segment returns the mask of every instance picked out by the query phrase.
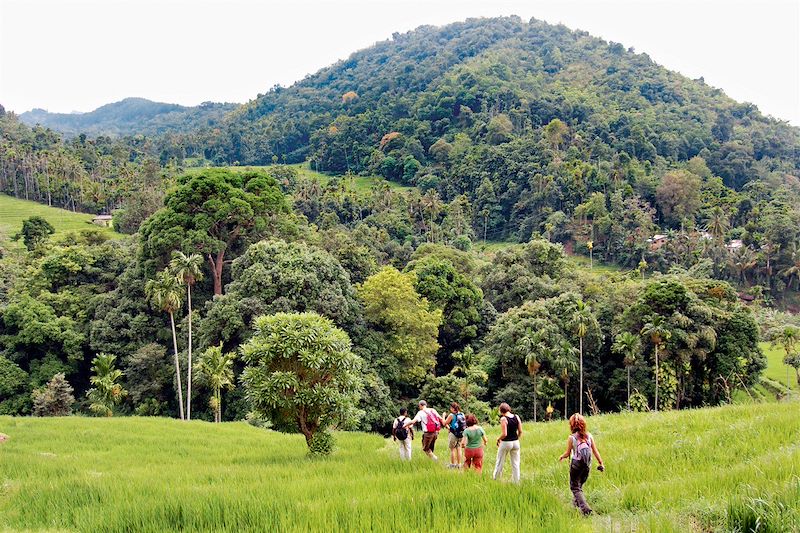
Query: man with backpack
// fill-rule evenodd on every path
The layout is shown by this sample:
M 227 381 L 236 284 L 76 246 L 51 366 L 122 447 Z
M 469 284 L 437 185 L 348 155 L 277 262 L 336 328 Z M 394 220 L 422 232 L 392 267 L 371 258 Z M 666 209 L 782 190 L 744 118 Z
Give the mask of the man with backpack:
M 422 400 L 419 403 L 419 411 L 411 421 L 406 422 L 405 428 L 410 428 L 413 424 L 419 423 L 423 429 L 422 448 L 425 453 L 433 460 L 438 460 L 438 458 L 434 453 L 435 444 L 439 431 L 444 424 L 444 420 L 435 409 L 427 407 L 426 401 Z
M 400 416 L 394 420 L 392 428 L 392 437 L 395 442 L 399 441 L 399 451 L 401 459 L 409 461 L 411 460 L 413 434 L 413 428 L 406 428 L 406 423 L 411 420 L 407 417 L 407 408 L 401 408 L 399 412 Z
M 452 402 L 450 408 L 450 413 L 446 419 L 444 425 L 448 427 L 449 432 L 448 445 L 450 452 L 450 468 L 462 468 L 462 463 L 461 450 L 464 438 L 464 431 L 466 428 L 466 416 L 461 411 L 458 402 Z

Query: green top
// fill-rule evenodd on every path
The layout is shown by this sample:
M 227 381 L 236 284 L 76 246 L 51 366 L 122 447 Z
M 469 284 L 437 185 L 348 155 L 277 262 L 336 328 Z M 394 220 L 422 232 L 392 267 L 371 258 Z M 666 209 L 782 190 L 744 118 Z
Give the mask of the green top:
M 471 449 L 480 448 L 483 444 L 482 440 L 485 435 L 483 428 L 479 426 L 473 426 L 473 427 L 465 429 L 464 434 L 466 438 L 466 447 Z

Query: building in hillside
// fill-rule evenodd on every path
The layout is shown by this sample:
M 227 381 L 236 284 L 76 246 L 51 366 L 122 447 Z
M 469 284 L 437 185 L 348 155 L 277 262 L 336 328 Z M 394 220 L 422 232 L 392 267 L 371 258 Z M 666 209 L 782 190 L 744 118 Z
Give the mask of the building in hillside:
M 661 248 L 667 241 L 667 235 L 663 234 L 656 234 L 651 238 L 647 240 L 651 250 L 657 250 Z
M 102 214 L 96 216 L 92 221 L 93 224 L 104 227 L 111 227 L 113 218 L 112 215 Z

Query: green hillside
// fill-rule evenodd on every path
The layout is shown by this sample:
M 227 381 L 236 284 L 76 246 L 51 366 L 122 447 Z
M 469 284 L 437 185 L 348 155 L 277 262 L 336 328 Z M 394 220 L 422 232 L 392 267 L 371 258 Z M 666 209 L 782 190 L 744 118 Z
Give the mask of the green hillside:
M 110 228 L 102 228 L 91 223 L 94 215 L 74 212 L 63 209 L 48 206 L 35 202 L 18 199 L 0 193 L 0 236 L 8 238 L 20 231 L 24 220 L 33 216 L 41 216 L 53 225 L 57 234 L 69 231 L 79 231 L 89 229 L 97 229 L 110 234 L 115 234 Z
M 523 481 L 520 487 L 490 480 L 491 465 L 481 476 L 449 471 L 423 457 L 416 439 L 412 464 L 401 464 L 391 443 L 374 434 L 337 433 L 340 450 L 326 459 L 308 459 L 302 437 L 261 430 L 242 423 L 213 424 L 153 418 L 88 419 L 79 417 L 44 419 L 0 417 L 0 430 L 11 438 L 0 446 L 0 530 L 146 531 L 207 530 L 250 531 L 391 531 L 399 519 L 410 530 L 445 530 L 467 520 L 476 531 L 791 531 L 800 521 L 800 450 L 795 444 L 800 438 L 796 402 L 650 414 L 612 415 L 590 418 L 590 429 L 598 441 L 608 471 L 591 473 L 586 494 L 596 513 L 590 520 L 583 519 L 570 509 L 566 465 L 557 463 L 568 431 L 562 422 L 525 426 L 522 459 Z M 494 451 L 490 445 L 486 465 L 493 464 Z M 490 442 L 498 431 L 491 429 Z

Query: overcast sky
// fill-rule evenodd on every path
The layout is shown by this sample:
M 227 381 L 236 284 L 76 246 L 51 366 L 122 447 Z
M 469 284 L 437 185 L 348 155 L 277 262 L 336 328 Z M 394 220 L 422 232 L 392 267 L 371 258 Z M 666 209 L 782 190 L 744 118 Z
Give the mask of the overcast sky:
M 204 101 L 245 102 L 276 84 L 286 85 L 375 42 L 424 24 L 441 25 L 475 16 L 519 15 L 567 25 L 648 53 L 656 62 L 693 78 L 701 77 L 739 101 L 751 101 L 766 113 L 800 126 L 800 2 L 796 0 L 523 0 L 287 0 L 281 1 L 225 0 L 0 0 L 0 104 L 18 113 L 37 107 L 59 112 L 86 111 L 132 95 L 191 106 Z

